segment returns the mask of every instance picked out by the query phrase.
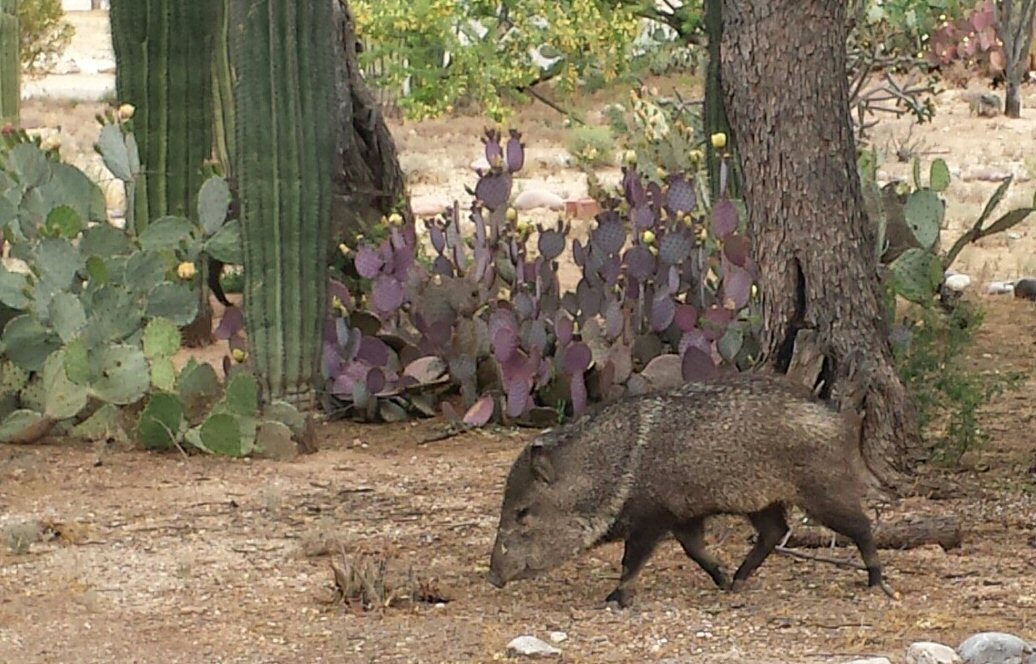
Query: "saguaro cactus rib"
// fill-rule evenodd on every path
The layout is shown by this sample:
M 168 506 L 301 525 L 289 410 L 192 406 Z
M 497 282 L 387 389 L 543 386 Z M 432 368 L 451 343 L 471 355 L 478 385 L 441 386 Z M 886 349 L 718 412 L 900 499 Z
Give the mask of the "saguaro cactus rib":
M 0 125 L 8 123 L 17 124 L 19 117 L 20 89 L 19 28 L 17 13 L 17 0 L 0 0 Z
M 236 75 L 234 95 L 237 136 L 237 156 L 234 160 L 239 185 L 245 270 L 245 313 L 253 364 L 267 398 L 284 398 L 306 408 L 314 402 L 313 378 L 317 373 L 322 328 L 326 311 L 326 260 L 336 139 L 332 7 L 330 2 L 297 3 L 286 0 L 230 0 L 231 61 Z

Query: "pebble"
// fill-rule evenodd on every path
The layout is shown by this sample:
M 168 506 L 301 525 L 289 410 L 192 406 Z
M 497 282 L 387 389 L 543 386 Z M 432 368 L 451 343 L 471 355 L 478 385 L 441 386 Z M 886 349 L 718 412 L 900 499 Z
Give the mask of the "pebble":
M 553 631 L 549 633 L 550 640 L 554 643 L 560 643 L 568 639 L 568 637 L 566 633 L 562 631 Z
M 856 659 L 846 663 L 847 664 L 892 664 L 888 658 L 884 657 L 871 657 L 873 658 Z
M 962 664 L 962 660 L 953 649 L 945 645 L 933 642 L 915 642 L 907 648 L 905 660 L 907 664 Z
M 988 284 L 986 290 L 987 294 L 1005 294 L 1013 292 L 1013 283 L 1001 281 L 996 281 Z
M 963 660 L 964 664 L 1036 664 L 1036 647 L 1020 638 L 1011 634 L 1000 632 L 982 632 L 974 635 L 962 642 L 957 650 Z
M 957 292 L 963 292 L 971 283 L 971 278 L 965 274 L 954 274 L 946 277 L 944 282 L 946 287 L 951 290 Z
M 508 654 L 532 657 L 552 657 L 561 655 L 561 650 L 552 646 L 544 641 L 536 637 L 528 635 L 525 635 L 514 638 L 507 646 Z

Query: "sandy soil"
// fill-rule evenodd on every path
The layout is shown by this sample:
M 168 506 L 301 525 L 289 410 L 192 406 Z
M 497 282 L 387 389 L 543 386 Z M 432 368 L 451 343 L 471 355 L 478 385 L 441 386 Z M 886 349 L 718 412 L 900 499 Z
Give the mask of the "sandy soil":
M 910 500 L 885 514 L 913 511 L 960 515 L 965 523 L 964 547 L 944 553 L 939 547 L 882 552 L 891 584 L 904 595 L 897 602 L 865 589 L 863 573 L 790 557 L 771 556 L 742 593 L 722 593 L 668 541 L 648 566 L 632 608 L 615 613 L 601 602 L 617 577 L 620 548 L 608 546 L 569 562 L 545 578 L 495 590 L 484 581 L 504 473 L 531 432 L 491 431 L 424 443 L 444 426 L 441 421 L 372 426 L 333 422 L 321 428 L 321 451 L 289 462 L 217 459 L 94 447 L 59 440 L 38 446 L 0 446 L 0 662 L 486 662 L 501 659 L 508 640 L 521 634 L 567 633 L 560 646 L 567 662 L 839 662 L 866 655 L 898 657 L 912 640 L 931 639 L 954 645 L 976 631 L 996 628 L 1036 641 L 1036 483 L 1027 471 L 1036 453 L 1032 440 L 1034 375 L 1022 390 L 1003 396 L 981 414 L 992 441 L 951 477 L 960 490 L 951 500 Z M 997 184 L 983 178 L 1015 173 L 1014 202 L 1032 201 L 1036 109 L 1019 121 L 973 118 L 956 90 L 945 95 L 934 123 L 912 131 L 952 166 L 947 243 L 959 236 Z M 968 355 L 976 370 L 1031 371 L 1036 364 L 1036 308 L 1009 298 L 979 295 L 979 283 L 1035 273 L 1033 221 L 967 248 L 955 267 L 975 275 L 974 297 L 987 308 L 987 319 Z M 460 197 L 472 178 L 468 164 L 479 155 L 480 120 L 464 118 L 393 126 L 416 199 Z M 429 600 L 367 613 L 334 602 L 331 563 L 344 557 L 356 562 L 363 554 L 387 558 L 390 578 L 405 579 L 410 569 Z M 543 187 L 567 197 L 585 193 L 585 177 L 564 165 L 566 129 L 551 111 L 532 107 L 515 118 L 530 146 L 522 187 Z M 64 155 L 105 180 L 91 149 L 98 103 L 34 98 L 23 109 L 26 125 L 61 135 Z M 738 520 L 720 520 L 710 530 L 713 548 L 730 564 L 744 555 L 750 530 Z M 879 147 L 907 137 L 907 121 L 889 121 L 875 130 Z M 882 168 L 888 175 L 907 177 L 909 164 L 889 163 Z M 1036 90 L 1025 90 L 1026 109 L 1036 108 Z M 223 354 L 219 346 L 199 351 L 210 359 Z M 108 199 L 117 208 L 121 193 L 113 186 Z M 856 560 L 854 550 L 826 554 Z

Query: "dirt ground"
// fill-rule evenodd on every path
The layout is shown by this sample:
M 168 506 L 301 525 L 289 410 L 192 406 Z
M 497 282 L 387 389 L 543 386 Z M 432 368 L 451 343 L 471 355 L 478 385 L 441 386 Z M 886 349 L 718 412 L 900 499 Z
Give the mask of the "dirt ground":
M 602 600 L 616 580 L 621 549 L 613 544 L 569 562 L 546 577 L 495 590 L 484 579 L 504 474 L 531 431 L 486 431 L 425 443 L 445 425 L 440 420 L 398 425 L 327 424 L 320 429 L 321 450 L 290 462 L 217 459 L 94 447 L 58 439 L 39 446 L 0 446 L 0 629 L 0 662 L 422 662 L 486 662 L 501 659 L 513 636 L 564 631 L 563 662 L 838 662 L 869 654 L 899 658 L 910 641 L 930 639 L 954 645 L 978 630 L 1003 630 L 1036 641 L 1036 479 L 1027 471 L 1036 456 L 1031 395 L 1036 387 L 1036 308 L 1008 297 L 981 295 L 985 282 L 1036 273 L 1034 218 L 1013 231 L 968 247 L 954 267 L 975 277 L 969 297 L 982 301 L 988 317 L 968 355 L 976 370 L 1028 373 L 1023 389 L 1002 396 L 981 414 L 991 442 L 950 476 L 960 491 L 950 500 L 911 499 L 883 515 L 912 511 L 960 515 L 965 525 L 963 547 L 946 552 L 936 547 L 881 552 L 898 602 L 866 589 L 862 572 L 774 554 L 740 594 L 721 593 L 672 541 L 663 545 L 642 576 L 633 607 L 621 612 L 603 608 Z M 945 242 L 952 242 L 978 214 L 1001 174 L 1015 173 L 1014 192 L 1003 207 L 1031 202 L 1036 172 L 1036 89 L 1026 88 L 1023 120 L 972 118 L 959 90 L 944 94 L 934 123 L 914 129 L 911 138 L 948 161 L 952 174 Z M 392 125 L 416 203 L 431 205 L 460 195 L 473 180 L 469 165 L 479 154 L 480 119 L 457 119 Z M 535 106 L 514 119 L 529 143 L 527 166 L 515 188 L 542 187 L 568 198 L 584 194 L 586 178 L 565 163 L 566 130 L 554 112 Z M 333 602 L 331 564 L 344 556 L 354 561 L 365 555 L 387 558 L 389 578 L 419 581 L 429 600 L 379 611 L 361 612 Z M 26 103 L 22 116 L 28 127 L 60 135 L 64 154 L 109 186 L 109 203 L 117 209 L 121 198 L 92 153 L 98 102 L 36 98 Z M 738 520 L 719 520 L 710 528 L 711 545 L 729 565 L 742 557 L 751 531 Z M 907 136 L 907 120 L 887 121 L 874 130 L 878 147 L 890 147 Z M 907 177 L 910 164 L 887 163 L 886 176 Z M 200 352 L 210 360 L 224 353 L 218 345 Z M 856 561 L 854 549 L 825 553 Z M 43 528 L 38 537 L 22 523 Z M 607 100 L 587 99 L 588 108 Z

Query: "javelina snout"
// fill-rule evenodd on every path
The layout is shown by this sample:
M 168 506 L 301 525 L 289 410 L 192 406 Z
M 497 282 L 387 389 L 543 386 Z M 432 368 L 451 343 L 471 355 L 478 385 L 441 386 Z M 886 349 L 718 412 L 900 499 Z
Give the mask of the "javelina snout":
M 702 384 L 689 383 L 672 390 L 631 397 L 595 408 L 579 419 L 540 436 L 519 453 L 507 477 L 488 579 L 496 587 L 550 570 L 583 551 L 609 541 L 625 541 L 621 579 L 606 601 L 627 605 L 627 592 L 659 542 L 671 532 L 685 552 L 723 589 L 745 581 L 769 555 L 787 531 L 786 508 L 796 504 L 822 524 L 854 540 L 867 566 L 869 586 L 882 585 L 882 573 L 868 518 L 862 509 L 864 463 L 841 415 L 783 377 L 756 373 L 741 373 Z M 732 578 L 704 545 L 705 520 L 716 514 L 740 514 L 750 519 L 759 536 Z

